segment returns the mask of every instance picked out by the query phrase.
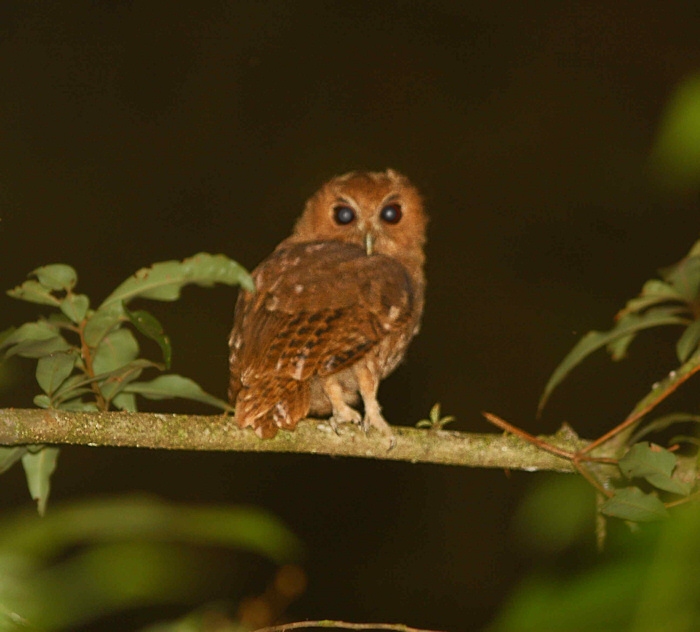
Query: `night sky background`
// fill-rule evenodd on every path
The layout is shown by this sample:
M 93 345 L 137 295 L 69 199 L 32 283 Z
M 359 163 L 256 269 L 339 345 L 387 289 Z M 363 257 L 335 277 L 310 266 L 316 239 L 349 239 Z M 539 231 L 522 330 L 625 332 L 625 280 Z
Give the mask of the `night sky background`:
M 0 7 L 0 289 L 10 289 L 43 263 L 69 263 L 79 271 L 79 288 L 97 303 L 133 271 L 157 261 L 184 258 L 201 251 L 227 254 L 251 270 L 288 234 L 307 197 L 327 178 L 354 169 L 398 169 L 424 192 L 430 216 L 426 307 L 421 334 L 410 347 L 407 361 L 381 386 L 380 399 L 389 423 L 413 426 L 439 400 L 445 413 L 457 416 L 454 430 L 491 432 L 479 412 L 486 409 L 534 432 L 553 432 L 566 420 L 583 436 L 592 438 L 622 419 L 651 384 L 674 368 L 673 331 L 634 344 L 628 360 L 615 366 L 601 353 L 576 371 L 554 396 L 541 421 L 534 418 L 537 401 L 552 370 L 584 332 L 610 327 L 613 315 L 657 269 L 681 259 L 699 235 L 698 193 L 664 190 L 653 177 L 649 159 L 665 108 L 677 84 L 700 68 L 700 20 L 695 3 L 596 2 L 572 1 L 539 3 L 258 1 L 28 3 L 5 0 Z M 54 479 L 51 502 L 136 490 L 176 501 L 256 504 L 277 514 L 306 544 L 309 588 L 288 612 L 288 617 L 386 621 L 454 631 L 480 629 L 533 564 L 512 536 L 512 511 L 539 475 L 308 456 L 150 452 L 134 450 L 66 448 Z M 236 291 L 223 286 L 213 289 L 187 288 L 177 303 L 139 303 L 156 314 L 174 342 L 173 370 L 196 380 L 209 392 L 226 397 L 228 340 Z M 13 361 L 0 386 L 0 406 L 29 407 L 35 390 L 32 361 Z M 218 593 L 234 601 L 265 586 L 272 569 L 247 561 L 250 570 Z M 2 477 L 2 511 L 30 504 L 19 466 Z M 39 307 L 0 296 L 0 329 L 35 318 Z M 144 411 L 212 412 L 196 403 L 142 404 Z M 129 629 L 113 620 L 98 629 Z

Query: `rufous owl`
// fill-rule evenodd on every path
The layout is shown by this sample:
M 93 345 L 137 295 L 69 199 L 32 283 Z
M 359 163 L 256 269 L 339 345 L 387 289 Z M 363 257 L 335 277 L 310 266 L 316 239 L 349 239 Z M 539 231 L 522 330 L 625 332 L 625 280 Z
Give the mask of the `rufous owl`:
M 379 384 L 401 361 L 413 336 L 418 332 L 424 303 L 424 248 L 427 219 L 420 194 L 407 178 L 392 170 L 381 172 L 352 172 L 329 180 L 309 199 L 293 231 L 252 273 L 256 292 L 241 290 L 236 304 L 233 328 L 230 337 L 230 399 L 235 408 L 235 420 L 241 428 L 252 427 L 261 438 L 274 437 L 279 429 L 293 430 L 305 416 L 328 417 L 334 430 L 341 423 L 361 423 L 366 432 L 373 427 L 394 439 L 376 398 Z M 364 418 L 354 407 L 361 397 L 364 405 Z

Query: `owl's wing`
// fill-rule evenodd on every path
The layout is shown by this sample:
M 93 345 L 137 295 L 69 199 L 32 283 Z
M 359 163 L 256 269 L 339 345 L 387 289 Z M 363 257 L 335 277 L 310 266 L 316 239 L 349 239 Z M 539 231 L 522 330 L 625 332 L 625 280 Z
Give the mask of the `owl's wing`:
M 257 293 L 242 292 L 236 311 L 236 317 L 231 337 L 231 360 L 233 391 L 265 376 L 284 376 L 297 380 L 336 373 L 357 361 L 387 335 L 405 325 L 412 315 L 412 290 L 410 280 L 403 266 L 391 258 L 381 255 L 367 256 L 362 248 L 340 242 L 311 242 L 284 247 L 275 252 L 254 271 Z

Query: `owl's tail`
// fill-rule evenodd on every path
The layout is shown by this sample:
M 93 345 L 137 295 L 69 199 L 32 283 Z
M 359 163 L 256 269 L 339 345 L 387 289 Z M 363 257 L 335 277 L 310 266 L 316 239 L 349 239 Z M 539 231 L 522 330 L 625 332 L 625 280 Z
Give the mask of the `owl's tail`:
M 235 421 L 241 428 L 252 427 L 258 436 L 262 438 L 273 438 L 279 429 L 293 430 L 299 421 L 308 415 L 310 404 L 310 392 L 308 382 L 304 382 L 283 376 L 264 376 L 249 385 L 244 385 L 238 393 L 235 404 Z

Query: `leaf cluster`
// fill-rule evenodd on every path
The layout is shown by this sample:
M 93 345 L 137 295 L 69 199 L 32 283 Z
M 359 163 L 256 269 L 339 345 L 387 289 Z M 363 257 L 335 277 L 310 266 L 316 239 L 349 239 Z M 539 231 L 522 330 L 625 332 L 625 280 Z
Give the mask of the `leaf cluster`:
M 171 302 L 180 298 L 183 287 L 189 284 L 210 287 L 217 283 L 242 286 L 253 292 L 254 287 L 251 277 L 239 264 L 223 255 L 199 254 L 181 261 L 164 261 L 139 270 L 122 283 L 94 308 L 89 297 L 76 291 L 77 273 L 70 265 L 53 263 L 34 270 L 26 281 L 8 292 L 10 297 L 54 308 L 51 314 L 0 333 L 0 352 L 6 358 L 17 356 L 36 360 L 36 379 L 41 392 L 33 398 L 36 406 L 73 411 L 138 410 L 137 397 L 159 400 L 177 397 L 201 402 L 226 411 L 232 410 L 228 403 L 206 392 L 194 381 L 181 375 L 166 373 L 147 381 L 140 379 L 145 370 L 167 371 L 171 366 L 172 350 L 170 340 L 156 316 L 143 309 L 133 310 L 130 305 L 136 298 Z M 21 459 L 26 471 L 31 494 L 38 502 L 39 512 L 43 513 L 48 496 L 50 476 L 55 467 L 58 448 L 22 447 L 0 448 L 0 473 Z M 138 335 L 156 341 L 162 353 L 158 362 L 142 356 Z
M 639 295 L 630 300 L 616 316 L 614 327 L 608 331 L 592 331 L 583 336 L 555 370 L 545 388 L 539 404 L 540 412 L 553 391 L 577 365 L 595 351 L 605 348 L 613 360 L 623 360 L 631 343 L 641 331 L 659 326 L 674 326 L 683 328 L 675 346 L 679 367 L 654 385 L 649 393 L 639 402 L 626 420 L 596 444 L 618 435 L 626 439 L 627 451 L 617 463 L 624 484 L 610 491 L 603 484 L 599 488 L 609 497 L 601 506 L 602 513 L 635 522 L 653 521 L 668 516 L 667 507 L 680 504 L 690 497 L 697 483 L 698 464 L 696 455 L 693 481 L 682 480 L 678 475 L 678 457 L 671 450 L 646 442 L 638 442 L 641 438 L 675 424 L 700 421 L 700 415 L 682 412 L 666 415 L 650 422 L 626 438 L 622 432 L 631 433 L 640 423 L 644 415 L 700 369 L 700 240 L 680 262 L 660 271 L 660 277 L 645 282 Z M 698 445 L 697 437 L 678 435 L 669 442 L 674 450 L 682 443 Z M 661 501 L 670 494 L 680 496 L 682 500 Z M 618 484 L 619 480 L 606 482 Z

